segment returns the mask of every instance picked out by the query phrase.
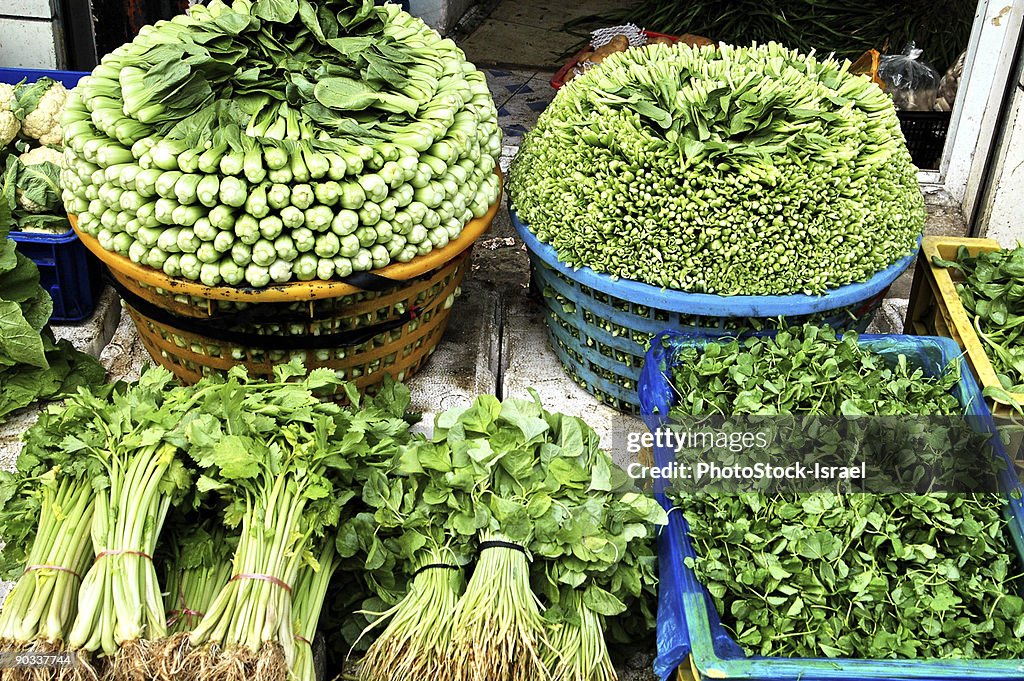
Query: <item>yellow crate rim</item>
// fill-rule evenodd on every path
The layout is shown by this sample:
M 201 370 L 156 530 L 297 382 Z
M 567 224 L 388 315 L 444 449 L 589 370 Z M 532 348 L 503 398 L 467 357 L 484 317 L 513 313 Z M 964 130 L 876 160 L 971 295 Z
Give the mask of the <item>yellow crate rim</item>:
M 929 269 L 930 274 L 937 287 L 954 328 L 982 387 L 1002 387 L 984 345 L 959 297 L 949 270 L 933 264 L 932 257 L 950 260 L 955 258 L 956 252 L 960 246 L 965 246 L 972 257 L 980 253 L 1004 250 L 996 240 L 979 238 L 926 237 L 922 240 L 921 253 Z M 1024 393 L 1010 393 L 1014 399 L 1024 403 Z M 990 397 L 993 402 L 1002 403 Z
M 360 288 L 338 281 L 317 280 L 274 285 L 259 289 L 250 289 L 225 286 L 210 287 L 187 279 L 170 277 L 161 271 L 132 262 L 129 258 L 103 249 L 95 238 L 78 230 L 77 216 L 68 214 L 68 219 L 85 247 L 113 271 L 152 287 L 205 299 L 267 303 L 327 299 L 362 292 Z M 495 169 L 499 179 L 499 195 L 486 214 L 467 223 L 458 237 L 443 248 L 415 258 L 407 263 L 395 263 L 372 272 L 378 275 L 399 281 L 412 279 L 443 265 L 470 247 L 490 226 L 500 206 L 503 187 L 503 176 L 499 169 Z

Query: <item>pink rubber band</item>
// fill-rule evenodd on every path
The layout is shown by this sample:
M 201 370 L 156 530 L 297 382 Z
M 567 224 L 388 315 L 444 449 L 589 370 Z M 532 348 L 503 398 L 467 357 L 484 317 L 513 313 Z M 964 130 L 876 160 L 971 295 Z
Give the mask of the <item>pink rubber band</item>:
M 239 574 L 235 575 L 228 581 L 245 580 L 265 581 L 283 589 L 290 594 L 292 592 L 292 588 L 285 582 L 274 576 L 261 574 L 247 573 Z
M 295 635 L 294 638 L 296 641 L 300 641 L 304 643 L 308 646 L 312 647 L 312 644 L 310 640 L 304 637 L 299 635 Z
M 43 564 L 39 565 L 34 565 L 28 566 L 24 569 L 24 573 L 26 574 L 33 571 L 44 570 L 52 570 L 66 573 L 72 575 L 78 579 L 82 579 L 81 575 L 74 570 L 60 566 L 54 565 L 48 565 Z
M 105 550 L 97 553 L 95 560 L 97 562 L 102 558 L 109 556 L 130 555 L 141 557 L 151 561 L 154 559 L 150 555 L 140 551 L 130 550 Z

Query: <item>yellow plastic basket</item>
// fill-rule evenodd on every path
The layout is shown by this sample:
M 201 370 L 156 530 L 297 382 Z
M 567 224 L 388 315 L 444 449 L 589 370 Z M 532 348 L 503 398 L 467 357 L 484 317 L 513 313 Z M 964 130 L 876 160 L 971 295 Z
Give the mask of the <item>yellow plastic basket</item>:
M 959 272 L 953 269 L 935 266 L 931 261 L 934 256 L 947 260 L 955 260 L 960 246 L 965 246 L 971 255 L 1003 249 L 998 242 L 988 239 L 940 237 L 925 237 L 922 242 L 913 282 L 905 329 L 905 333 L 917 335 L 935 335 L 953 338 L 965 351 L 968 363 L 982 388 L 1002 387 L 993 366 L 955 287 L 956 282 L 962 280 Z M 1012 407 L 988 398 L 993 415 L 1008 416 L 1013 412 Z M 1013 398 L 1024 405 L 1024 393 L 1011 393 Z
M 468 267 L 472 244 L 489 228 L 500 204 L 500 196 L 485 216 L 468 222 L 459 236 L 444 247 L 405 263 L 396 263 L 372 272 L 364 288 L 341 281 L 292 282 L 258 289 L 222 286 L 212 287 L 169 275 L 102 248 L 96 239 L 78 230 L 76 216 L 69 216 L 84 245 L 107 266 L 146 347 L 155 361 L 169 369 L 184 383 L 193 383 L 212 373 L 222 373 L 242 363 L 252 376 L 271 376 L 273 367 L 298 355 L 309 369 L 326 366 L 363 391 L 370 390 L 387 375 L 405 381 L 421 368 L 437 346 L 447 326 L 452 305 Z

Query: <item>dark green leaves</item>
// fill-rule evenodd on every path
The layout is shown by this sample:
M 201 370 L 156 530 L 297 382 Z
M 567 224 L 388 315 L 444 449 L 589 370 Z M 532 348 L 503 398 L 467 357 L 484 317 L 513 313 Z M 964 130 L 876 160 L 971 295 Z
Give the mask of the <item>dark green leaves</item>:
M 932 259 L 935 265 L 957 270 L 955 278 L 957 291 L 1002 384 L 1002 389 L 1008 393 L 1024 393 L 1024 247 L 980 253 L 973 257 L 962 245 L 954 261 Z M 1016 401 L 1008 394 L 990 392 L 990 396 L 1013 406 Z
M 769 656 L 885 658 L 1014 658 L 1024 653 L 1017 616 L 1003 613 L 997 605 L 1007 598 L 1015 599 L 1020 572 L 1002 513 L 1006 501 L 996 494 L 842 494 L 820 493 L 679 494 L 677 500 L 688 521 L 698 559 L 689 561 L 739 644 L 750 653 Z M 680 413 L 831 414 L 854 412 L 875 415 L 958 414 L 962 408 L 949 393 L 958 376 L 950 371 L 941 379 L 927 378 L 906 355 L 879 354 L 857 347 L 855 333 L 838 340 L 830 329 L 805 327 L 779 332 L 775 338 L 753 338 L 740 342 L 711 343 L 703 351 L 683 348 L 674 371 Z M 1009 602 L 1006 613 L 1016 612 L 1016 602 Z
M 52 311 L 52 299 L 39 285 L 39 273 L 34 263 L 16 251 L 14 242 L 7 238 L 11 225 L 11 212 L 7 202 L 0 199 L 0 418 L 40 399 L 52 398 L 94 381 L 102 381 L 105 373 L 94 359 L 77 351 L 66 341 L 55 344 L 49 331 L 44 328 Z

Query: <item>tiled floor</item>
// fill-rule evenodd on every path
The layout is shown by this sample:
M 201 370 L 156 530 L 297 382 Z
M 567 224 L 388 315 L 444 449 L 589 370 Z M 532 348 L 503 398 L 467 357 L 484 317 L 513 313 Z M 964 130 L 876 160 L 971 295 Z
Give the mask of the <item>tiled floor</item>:
M 486 69 L 485 73 L 498 110 L 500 124 L 504 134 L 504 145 L 518 147 L 525 132 L 535 124 L 540 114 L 552 100 L 556 92 L 551 86 L 549 82 L 554 72 L 514 69 Z
M 566 22 L 593 15 L 598 15 L 629 7 L 639 0 L 577 0 L 571 3 L 560 0 L 503 0 L 487 18 L 462 44 L 470 60 L 481 66 L 531 67 L 537 70 L 549 69 L 555 71 L 585 43 L 590 28 L 565 28 Z

